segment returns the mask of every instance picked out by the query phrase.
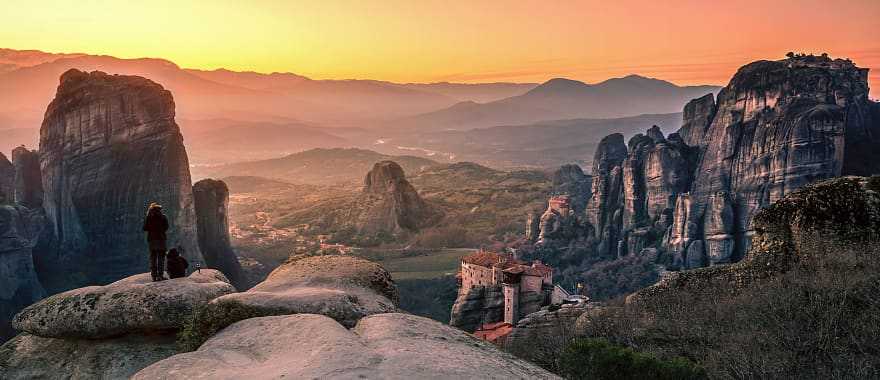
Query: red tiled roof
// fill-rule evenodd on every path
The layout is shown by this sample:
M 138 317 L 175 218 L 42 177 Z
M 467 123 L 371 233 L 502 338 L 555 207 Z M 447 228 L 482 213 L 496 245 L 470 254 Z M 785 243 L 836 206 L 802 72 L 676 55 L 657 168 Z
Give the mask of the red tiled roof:
M 481 339 L 491 342 L 493 342 L 507 335 L 512 331 L 513 327 L 510 323 L 502 322 L 497 322 L 495 323 L 485 324 L 479 327 L 474 333 L 474 335 Z
M 513 259 L 510 255 L 484 251 L 480 251 L 468 255 L 462 258 L 461 260 L 466 263 L 477 265 L 489 268 L 490 267 L 500 267 L 503 269 L 516 265 L 521 265 L 522 262 Z

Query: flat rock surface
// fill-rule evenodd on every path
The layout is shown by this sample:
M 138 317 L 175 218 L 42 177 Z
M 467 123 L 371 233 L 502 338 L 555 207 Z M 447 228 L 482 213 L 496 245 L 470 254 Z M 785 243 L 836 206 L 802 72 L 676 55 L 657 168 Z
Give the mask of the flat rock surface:
M 43 337 L 99 339 L 133 333 L 146 333 L 179 329 L 196 306 L 206 304 L 212 299 L 236 291 L 223 274 L 215 270 L 203 270 L 188 277 L 153 283 L 149 273 L 138 274 L 104 286 L 93 286 L 76 289 L 49 297 L 24 309 L 12 322 L 16 329 Z
M 129 336 L 106 340 L 73 340 L 39 337 L 25 333 L 19 335 L 0 347 L 0 379 L 8 380 L 27 379 L 124 379 L 153 363 L 176 354 L 175 335 L 139 336 Z
M 261 310 L 265 310 L 267 314 L 286 314 L 309 313 L 329 316 L 348 327 L 354 326 L 359 319 L 367 315 L 397 311 L 398 293 L 389 273 L 378 264 L 350 256 L 331 255 L 308 257 L 291 261 L 274 270 L 266 280 L 245 292 L 226 295 L 215 300 L 211 303 L 235 303 Z
M 232 325 L 210 339 L 196 351 L 177 355 L 156 363 L 135 374 L 132 379 L 280 379 L 421 379 L 434 378 L 457 379 L 535 379 L 556 377 L 540 368 L 518 359 L 461 331 L 429 319 L 405 314 L 390 313 L 365 317 L 353 330 L 348 330 L 330 318 L 318 315 L 304 314 L 255 318 L 244 320 Z

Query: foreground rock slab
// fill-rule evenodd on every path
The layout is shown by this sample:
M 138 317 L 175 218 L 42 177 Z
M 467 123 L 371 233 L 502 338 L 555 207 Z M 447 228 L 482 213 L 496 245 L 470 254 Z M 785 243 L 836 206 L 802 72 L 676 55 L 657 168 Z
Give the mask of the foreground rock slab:
M 105 286 L 92 286 L 73 290 L 52 296 L 26 308 L 14 318 L 13 325 L 16 329 L 42 337 L 99 339 L 134 333 L 164 332 L 180 329 L 197 306 L 206 304 L 214 298 L 234 292 L 236 288 L 217 270 L 203 270 L 188 277 L 153 283 L 148 273 L 132 276 Z
M 90 340 L 80 339 L 72 340 L 40 337 L 24 333 L 19 335 L 0 347 L 0 379 L 10 380 L 25 379 L 124 379 L 153 363 L 171 356 L 177 353 L 174 335 L 140 336 L 129 336 L 105 340 Z
M 301 379 L 419 379 L 434 378 L 459 379 L 553 379 L 558 377 L 536 366 L 518 359 L 464 332 L 429 319 L 405 314 L 391 313 L 374 315 L 362 319 L 353 330 L 348 330 L 329 317 L 310 314 L 251 318 L 232 325 L 210 339 L 197 351 L 173 356 L 152 365 L 134 375 L 132 379 L 277 379 L 282 378 Z
M 246 292 L 225 295 L 211 302 L 212 305 L 238 306 L 254 310 L 257 314 L 272 315 L 306 313 L 327 315 L 347 327 L 352 327 L 364 316 L 380 313 L 396 312 L 399 296 L 389 273 L 378 264 L 351 256 L 329 255 L 303 258 L 291 261 L 281 266 L 271 273 L 267 279 Z

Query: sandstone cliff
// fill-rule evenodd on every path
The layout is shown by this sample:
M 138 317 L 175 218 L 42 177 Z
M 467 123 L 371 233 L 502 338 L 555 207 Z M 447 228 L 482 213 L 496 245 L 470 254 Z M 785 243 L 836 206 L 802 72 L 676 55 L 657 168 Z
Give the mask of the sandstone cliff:
M 196 237 L 196 224 L 187 156 L 179 129 L 174 120 L 175 110 L 171 94 L 156 83 L 140 77 L 71 70 L 62 75 L 56 95 L 48 107 L 42 126 L 39 152 L 45 193 L 43 204 L 56 244 L 52 252 L 41 252 L 37 265 L 45 284 L 52 292 L 92 283 L 108 283 L 141 271 L 147 267 L 147 246 L 140 227 L 150 201 L 162 204 L 170 222 L 169 245 L 182 246 L 189 261 L 202 261 Z
M 228 214 L 229 192 L 227 185 L 222 180 L 205 179 L 196 183 L 193 187 L 194 205 L 197 222 L 198 242 L 207 267 L 220 270 L 239 290 L 247 287 L 241 266 L 231 246 L 228 225 Z
M 758 61 L 742 67 L 715 99 L 710 94 L 692 101 L 685 106 L 681 130 L 666 137 L 656 127 L 632 138 L 626 147 L 620 134 L 605 137 L 597 150 L 594 162 L 593 194 L 587 207 L 587 218 L 594 227 L 600 254 L 610 256 L 639 253 L 643 248 L 656 247 L 665 250 L 672 268 L 691 268 L 739 261 L 749 248 L 753 232 L 752 219 L 758 211 L 802 186 L 823 179 L 851 174 L 864 175 L 880 171 L 880 150 L 874 149 L 880 141 L 880 118 L 877 113 L 878 105 L 868 99 L 867 69 L 858 68 L 851 61 L 812 56 L 798 56 L 779 61 Z

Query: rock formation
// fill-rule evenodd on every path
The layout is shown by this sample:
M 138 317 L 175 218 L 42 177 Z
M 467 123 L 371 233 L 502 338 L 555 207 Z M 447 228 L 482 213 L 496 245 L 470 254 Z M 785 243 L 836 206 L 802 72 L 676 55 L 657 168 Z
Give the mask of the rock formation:
M 588 203 L 586 212 L 588 222 L 592 225 L 600 243 L 597 249 L 600 255 L 616 256 L 617 241 L 620 237 L 622 209 L 622 165 L 627 156 L 627 149 L 622 135 L 618 133 L 607 136 L 601 140 L 595 152 L 592 171 L 592 195 Z
M 93 283 L 108 283 L 143 271 L 147 266 L 147 246 L 140 228 L 149 202 L 161 203 L 170 222 L 169 246 L 182 246 L 189 261 L 202 261 L 196 237 L 196 224 L 187 156 L 179 129 L 174 120 L 175 110 L 171 93 L 149 79 L 133 76 L 110 75 L 100 72 L 87 73 L 72 69 L 62 75 L 56 96 L 48 107 L 42 126 L 39 152 L 44 186 L 43 206 L 57 244 L 52 252 L 41 252 L 37 263 L 44 285 L 55 291 Z
M 360 234 L 371 235 L 383 232 L 395 235 L 408 231 L 415 231 L 425 226 L 434 220 L 436 213 L 424 202 L 415 189 L 406 179 L 403 169 L 396 163 L 391 161 L 383 161 L 375 164 L 372 169 L 366 176 L 364 184 L 363 195 L 360 201 L 363 205 L 363 211 L 357 218 L 357 226 Z
M 547 354 L 539 350 L 535 350 L 535 346 L 544 347 L 564 346 L 576 333 L 575 325 L 578 317 L 595 305 L 585 303 L 578 304 L 564 304 L 555 308 L 546 307 L 537 312 L 529 314 L 519 321 L 511 331 L 503 340 L 503 346 L 505 350 L 525 359 L 538 363 L 548 358 L 540 356 Z
M 226 310 L 234 309 L 238 310 L 245 309 L 252 315 L 271 315 L 309 313 L 326 315 L 336 320 L 344 326 L 352 327 L 362 318 L 368 315 L 398 311 L 399 295 L 389 273 L 378 264 L 356 257 L 337 255 L 329 255 L 299 258 L 295 258 L 275 269 L 264 281 L 245 292 L 230 294 L 213 300 L 209 306 L 216 311 L 209 314 L 219 314 Z
M 562 166 L 553 173 L 552 180 L 552 184 L 553 192 L 557 194 L 564 194 L 569 196 L 571 201 L 571 208 L 574 213 L 583 213 L 585 209 L 587 201 L 590 198 L 592 185 L 592 176 L 584 174 L 580 166 L 572 164 L 568 164 Z
M 0 342 L 4 341 L 14 335 L 10 322 L 14 314 L 24 307 L 45 296 L 45 291 L 38 279 L 33 260 L 32 252 L 44 223 L 43 218 L 39 211 L 32 210 L 19 206 L 0 205 Z
M 241 266 L 231 246 L 228 225 L 228 213 L 229 191 L 225 183 L 221 180 L 205 179 L 194 184 L 193 189 L 194 204 L 197 221 L 198 242 L 207 267 L 219 270 L 239 289 L 247 288 Z
M 14 199 L 14 195 L 15 169 L 13 165 L 4 154 L 0 151 L 0 205 L 13 203 Z
M 500 285 L 487 285 L 485 286 L 476 286 L 470 289 L 464 289 L 459 294 L 455 302 L 451 311 L 450 325 L 456 327 L 465 331 L 472 332 L 482 325 L 496 322 L 504 320 L 504 298 L 503 287 Z
M 133 379 L 139 380 L 167 378 L 168 374 L 192 379 L 289 378 L 363 378 L 368 379 L 475 378 L 501 378 L 554 379 L 559 378 L 534 365 L 515 358 L 468 334 L 430 319 L 403 314 L 391 313 L 365 317 L 350 331 L 331 319 L 321 315 L 305 314 L 252 318 L 234 324 L 209 340 L 195 352 L 177 355 L 152 365 L 134 375 Z
M 665 137 L 656 127 L 634 137 L 626 147 L 620 134 L 611 135 L 602 140 L 594 160 L 593 192 L 587 208 L 587 219 L 595 229 L 598 254 L 609 256 L 635 254 L 649 247 L 664 249 L 675 269 L 737 262 L 749 248 L 753 229 L 751 222 L 756 212 L 800 187 L 822 179 L 851 174 L 865 175 L 880 171 L 880 150 L 870 148 L 880 142 L 880 107 L 868 99 L 867 70 L 858 68 L 849 61 L 811 56 L 798 56 L 780 61 L 759 61 L 742 67 L 715 99 L 709 94 L 685 105 L 682 129 Z
M 33 209 L 39 209 L 42 205 L 43 191 L 39 155 L 38 151 L 33 151 L 29 150 L 24 147 L 18 147 L 12 151 L 12 161 L 15 169 L 14 192 L 14 199 L 17 204 Z
M 15 318 L 15 327 L 23 332 L 0 347 L 0 379 L 56 378 L 61 377 L 107 379 L 127 378 L 144 367 L 177 353 L 176 334 L 191 317 L 193 310 L 204 305 L 213 298 L 235 290 L 221 273 L 213 270 L 203 270 L 188 277 L 153 283 L 148 273 L 144 273 L 127 278 L 106 286 L 90 286 L 55 295 L 26 308 Z

